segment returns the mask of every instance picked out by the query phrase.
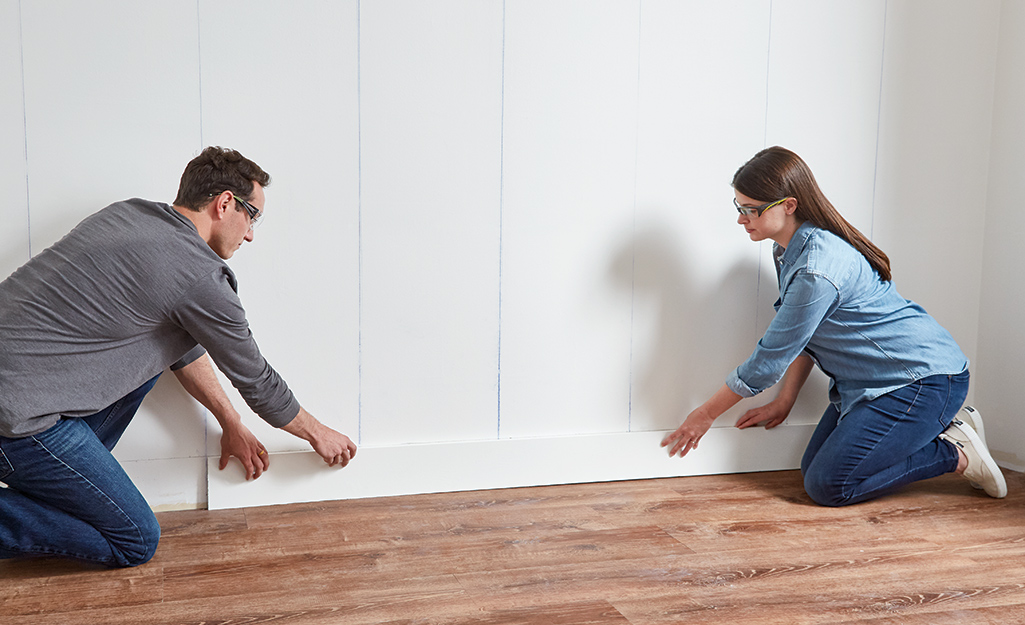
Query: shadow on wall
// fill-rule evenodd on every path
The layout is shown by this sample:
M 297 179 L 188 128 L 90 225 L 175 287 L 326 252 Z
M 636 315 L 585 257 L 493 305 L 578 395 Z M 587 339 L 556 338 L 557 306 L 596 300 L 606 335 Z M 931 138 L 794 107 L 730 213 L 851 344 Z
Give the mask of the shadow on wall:
M 678 426 L 690 411 L 708 399 L 724 382 L 727 375 L 750 355 L 758 338 L 755 330 L 759 266 L 753 261 L 736 262 L 718 281 L 702 280 L 703 274 L 718 275 L 717 259 L 706 259 L 707 267 L 686 259 L 679 240 L 669 234 L 670 228 L 649 227 L 637 231 L 632 241 L 617 253 L 610 269 L 614 283 L 634 291 L 634 329 L 632 415 L 632 430 L 672 429 Z M 718 422 L 719 426 L 734 424 L 736 407 Z M 766 273 L 761 283 L 774 289 L 775 277 Z

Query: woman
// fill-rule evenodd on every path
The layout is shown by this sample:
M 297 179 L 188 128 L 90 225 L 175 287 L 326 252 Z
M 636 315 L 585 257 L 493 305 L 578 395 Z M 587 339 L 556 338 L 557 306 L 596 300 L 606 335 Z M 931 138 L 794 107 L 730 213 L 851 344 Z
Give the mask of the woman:
M 821 192 L 808 165 L 798 156 L 785 148 L 773 147 L 761 151 L 738 170 L 733 179 L 738 220 L 753 241 L 772 239 L 781 298 L 775 303 L 776 315 L 751 356 L 727 377 L 726 384 L 661 442 L 681 457 L 696 447 L 715 419 L 743 398 L 754 396 L 784 378 L 778 397 L 766 405 L 747 411 L 736 424 L 740 429 L 755 426 L 776 427 L 787 417 L 814 363 L 831 378 L 828 407 L 811 438 L 801 464 L 806 491 L 815 502 L 829 506 L 849 505 L 881 496 L 908 483 L 956 471 L 996 498 L 1006 496 L 1006 482 L 981 438 L 982 422 L 976 410 L 961 407 L 969 386 L 968 361 L 949 333 L 919 306 L 899 296 L 892 284 L 888 257 L 842 217 Z

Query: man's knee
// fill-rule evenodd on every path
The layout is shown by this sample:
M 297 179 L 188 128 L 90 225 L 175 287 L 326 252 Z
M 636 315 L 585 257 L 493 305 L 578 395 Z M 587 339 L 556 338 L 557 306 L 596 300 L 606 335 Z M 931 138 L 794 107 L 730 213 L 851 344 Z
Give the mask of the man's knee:
M 135 519 L 135 530 L 124 537 L 108 538 L 114 556 L 115 566 L 124 567 L 132 567 L 144 564 L 152 559 L 155 554 L 160 538 L 160 527 L 155 517 L 151 513 L 140 519 Z

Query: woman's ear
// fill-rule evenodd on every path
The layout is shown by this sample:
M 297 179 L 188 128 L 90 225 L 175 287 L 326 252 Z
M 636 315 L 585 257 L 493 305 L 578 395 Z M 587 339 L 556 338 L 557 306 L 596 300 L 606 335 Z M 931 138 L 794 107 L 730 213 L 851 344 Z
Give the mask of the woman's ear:
M 784 203 L 784 207 L 786 215 L 792 215 L 796 212 L 798 205 L 796 198 L 790 196 Z

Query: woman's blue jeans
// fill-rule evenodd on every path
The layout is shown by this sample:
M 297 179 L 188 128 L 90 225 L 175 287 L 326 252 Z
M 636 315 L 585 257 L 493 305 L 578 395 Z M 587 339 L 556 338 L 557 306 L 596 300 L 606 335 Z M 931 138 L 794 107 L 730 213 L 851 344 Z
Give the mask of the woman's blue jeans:
M 959 374 L 931 376 L 855 407 L 838 422 L 839 410 L 832 404 L 826 411 L 818 425 L 805 452 L 801 466 L 806 491 L 815 502 L 828 506 L 843 506 L 876 498 L 910 483 L 954 471 L 958 463 L 958 454 L 954 446 L 938 437 L 949 425 L 962 406 L 969 387 L 969 374 L 967 370 Z
M 0 490 L 0 558 L 44 556 L 68 557 L 114 567 L 135 566 L 149 561 L 154 555 L 160 535 L 160 528 L 148 504 L 110 452 L 135 414 L 144 397 L 156 382 L 158 376 L 109 407 L 89 417 L 62 419 L 53 427 L 37 435 L 17 439 L 0 437 L 0 480 L 9 486 Z

